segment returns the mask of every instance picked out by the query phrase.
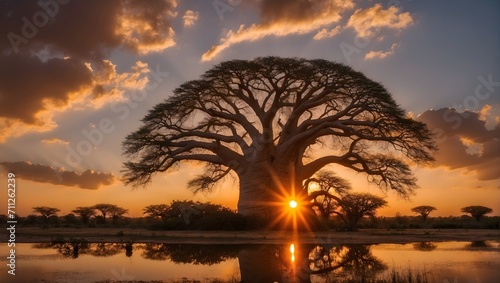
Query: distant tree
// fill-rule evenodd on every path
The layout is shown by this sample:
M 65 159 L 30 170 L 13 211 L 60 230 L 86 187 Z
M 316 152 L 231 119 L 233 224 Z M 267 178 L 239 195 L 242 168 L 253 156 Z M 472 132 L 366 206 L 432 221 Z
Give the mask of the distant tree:
M 313 177 L 307 180 L 304 185 L 308 190 L 308 194 L 312 204 L 313 209 L 322 217 L 326 219 L 338 208 L 340 199 L 341 196 L 347 194 L 351 187 L 348 181 L 338 176 L 334 172 L 325 170 L 319 172 Z
M 468 207 L 464 207 L 460 210 L 464 213 L 470 214 L 473 217 L 479 222 L 483 216 L 492 212 L 493 210 L 490 208 L 482 206 L 466 206 Z
M 60 209 L 51 207 L 44 206 L 40 206 L 38 207 L 33 207 L 33 212 L 39 213 L 44 221 L 45 222 L 47 222 L 50 216 L 56 216 Z
M 412 207 L 411 211 L 422 216 L 423 221 L 427 221 L 425 220 L 427 219 L 429 214 L 433 211 L 437 209 L 436 208 L 432 206 L 418 206 L 413 208 Z
M 143 210 L 143 214 L 147 215 L 152 218 L 160 219 L 165 220 L 168 218 L 168 212 L 170 208 L 170 206 L 166 204 L 157 204 L 153 205 L 150 205 L 146 206 Z
M 115 208 L 116 210 L 117 206 L 113 204 L 101 203 L 94 205 L 93 208 L 101 212 L 103 224 L 104 223 L 106 222 L 106 216 L 110 214 Z
M 95 207 L 78 207 L 75 209 L 71 211 L 79 216 L 82 223 L 87 224 L 90 218 L 91 217 L 95 215 Z
M 127 214 L 129 210 L 121 207 L 120 207 L 117 206 L 112 209 L 111 210 L 110 212 L 112 219 L 114 225 L 118 220 L 119 219 L 125 214 Z
M 302 183 L 327 165 L 334 164 L 367 175 L 369 181 L 408 197 L 418 185 L 409 164 L 424 164 L 433 160 L 432 154 L 436 148 L 432 135 L 425 124 L 409 117 L 383 86 L 347 66 L 321 59 L 313 60 L 294 58 L 264 57 L 253 60 L 234 60 L 218 64 L 203 74 L 200 79 L 189 81 L 179 86 L 167 100 L 155 106 L 143 119 L 143 125 L 135 132 L 127 136 L 123 144 L 124 153 L 128 160 L 124 165 L 123 176 L 126 185 L 143 186 L 149 183 L 154 173 L 171 171 L 182 163 L 196 161 L 206 164 L 206 172 L 187 183 L 194 192 L 212 190 L 215 184 L 232 172 L 237 175 L 239 182 L 238 214 L 258 216 L 273 223 L 282 212 L 281 206 L 272 205 L 292 195 L 305 199 L 308 193 L 302 190 Z M 333 151 L 321 151 L 322 147 L 335 149 Z
M 350 193 L 352 194 L 347 194 L 342 197 L 339 203 L 340 207 L 340 210 L 332 211 L 332 212 L 340 217 L 345 224 L 347 229 L 351 231 L 357 230 L 357 222 L 365 216 L 375 216 L 376 210 L 387 205 L 387 201 L 382 198 L 369 193 Z

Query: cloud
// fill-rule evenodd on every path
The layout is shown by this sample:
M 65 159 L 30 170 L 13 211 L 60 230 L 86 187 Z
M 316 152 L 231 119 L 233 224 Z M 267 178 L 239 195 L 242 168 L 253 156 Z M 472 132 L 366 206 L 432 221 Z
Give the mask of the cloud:
M 365 56 L 365 59 L 376 59 L 374 58 L 382 59 L 394 54 L 395 50 L 398 46 L 398 44 L 392 44 L 392 45 L 389 51 L 372 51 L 368 52 Z
M 163 0 L 141 1 L 137 0 L 83 1 L 69 1 L 64 5 L 54 0 L 21 2 L 13 0 L 2 1 L 0 12 L 0 34 L 4 35 L 0 40 L 0 143 L 11 137 L 17 137 L 29 132 L 46 132 L 58 127 L 53 117 L 56 112 L 67 111 L 76 107 L 82 108 L 89 107 L 98 108 L 111 101 L 121 99 L 124 91 L 144 88 L 148 81 L 147 75 L 148 65 L 138 60 L 128 71 L 118 72 L 114 63 L 104 58 L 114 50 L 122 49 L 139 55 L 158 52 L 175 45 L 174 34 L 170 20 L 176 16 L 175 9 L 178 3 L 174 0 Z
M 381 4 L 375 4 L 374 6 L 366 9 L 357 9 L 349 19 L 346 26 L 351 27 L 356 31 L 358 37 L 366 38 L 375 36 L 381 28 L 386 28 L 398 30 L 402 30 L 412 24 L 413 20 L 409 12 L 401 13 L 398 7 L 392 6 L 385 10 L 383 9 Z
M 219 44 L 214 46 L 202 55 L 202 61 L 208 61 L 212 59 L 224 50 L 235 44 L 248 41 L 254 41 L 269 36 L 276 36 L 280 37 L 295 34 L 302 34 L 309 33 L 336 23 L 341 19 L 341 13 L 354 7 L 353 1 L 329 0 L 310 1 L 300 0 L 264 0 L 259 2 L 260 13 L 261 21 L 248 26 L 242 25 L 235 31 L 231 30 L 221 39 Z
M 98 108 L 110 101 L 121 100 L 123 93 L 127 90 L 142 89 L 148 82 L 147 74 L 149 70 L 147 64 L 138 61 L 129 72 L 118 73 L 114 64 L 108 60 L 104 60 L 88 63 L 71 58 L 67 59 L 53 58 L 43 62 L 36 57 L 18 56 L 0 56 L 0 125 L 2 129 L 0 133 L 0 143 L 10 138 L 19 136 L 29 132 L 47 132 L 57 127 L 57 123 L 52 119 L 55 113 L 65 111 L 73 107 L 91 107 Z
M 334 28 L 330 30 L 329 30 L 326 28 L 321 29 L 312 39 L 319 40 L 326 38 L 329 38 L 334 36 L 340 33 L 342 30 L 341 26 L 338 26 Z
M 58 144 L 65 145 L 70 143 L 67 141 L 56 138 L 51 138 L 49 139 L 44 139 L 41 141 L 42 143 L 51 144 Z
M 453 108 L 446 108 L 435 110 L 429 110 L 419 115 L 416 120 L 425 122 L 436 135 L 436 139 L 440 148 L 436 158 L 435 166 L 442 166 L 452 169 L 463 169 L 476 172 L 479 180 L 498 180 L 500 177 L 500 144 L 500 125 L 498 121 L 492 129 L 486 128 L 487 122 L 482 118 L 482 114 L 487 108 L 489 112 L 500 110 L 500 105 L 487 105 L 477 112 L 467 111 L 460 112 Z M 500 116 L 496 116 L 497 121 Z
M 199 15 L 199 12 L 195 12 L 191 10 L 187 10 L 183 16 L 183 21 L 184 27 L 188 27 L 193 26 L 198 19 Z
M 5 8 L 1 9 L 0 26 L 0 34 L 5 35 L 0 42 L 1 51 L 9 50 L 28 53 L 34 49 L 42 49 L 46 47 L 52 52 L 59 52 L 85 58 L 102 55 L 102 51 L 122 47 L 143 54 L 162 50 L 174 44 L 174 33 L 169 20 L 176 16 L 177 0 L 153 0 L 149 1 L 133 0 L 111 0 L 103 2 L 98 0 L 70 1 L 66 4 L 60 4 L 56 1 L 31 1 L 24 3 L 14 0 L 7 0 L 2 3 Z
M 74 186 L 85 189 L 97 190 L 102 186 L 110 185 L 115 183 L 117 179 L 114 175 L 87 170 L 80 174 L 73 171 L 67 171 L 56 169 L 50 166 L 38 164 L 33 164 L 29 162 L 0 162 L 0 166 L 4 167 L 7 171 L 15 174 L 17 178 L 19 178 L 36 182 L 53 184 L 55 185 Z

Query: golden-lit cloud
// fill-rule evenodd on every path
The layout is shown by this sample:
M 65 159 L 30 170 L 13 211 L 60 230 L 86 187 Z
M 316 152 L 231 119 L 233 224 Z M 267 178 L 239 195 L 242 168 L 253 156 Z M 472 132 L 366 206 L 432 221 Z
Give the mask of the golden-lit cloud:
M 356 32 L 357 36 L 363 38 L 376 36 L 380 29 L 385 28 L 397 30 L 401 30 L 407 27 L 413 23 L 413 20 L 409 12 L 402 13 L 396 6 L 392 6 L 384 10 L 381 4 L 375 4 L 374 6 L 366 9 L 357 9 L 349 19 L 346 26 L 353 28 Z
M 47 144 L 55 144 L 66 145 L 70 143 L 67 141 L 56 138 L 51 138 L 47 139 L 44 139 L 40 142 Z
M 392 45 L 389 51 L 372 51 L 368 52 L 365 56 L 365 59 L 377 59 L 375 58 L 381 59 L 386 58 L 386 57 L 394 54 L 395 50 L 398 46 L 398 44 L 392 44 Z
M 500 124 L 500 105 L 494 105 L 496 106 L 488 105 L 488 104 L 483 107 L 479 113 L 480 115 L 480 119 L 485 121 L 486 123 L 485 127 L 490 130 L 494 129 L 496 125 Z
M 336 26 L 335 28 L 331 29 L 324 28 L 319 31 L 312 39 L 319 40 L 326 38 L 329 38 L 334 36 L 340 33 L 342 30 L 341 26 Z
M 117 14 L 117 20 L 118 26 L 115 31 L 116 35 L 122 39 L 123 45 L 136 51 L 140 54 L 144 54 L 161 51 L 167 48 L 175 45 L 174 37 L 175 33 L 168 20 L 177 16 L 177 13 L 173 11 L 177 5 L 177 1 L 173 0 L 153 1 L 144 1 L 136 0 L 134 1 L 122 1 L 123 12 Z
M 253 41 L 269 36 L 275 36 L 279 37 L 297 34 L 304 34 L 328 27 L 338 22 L 341 18 L 341 14 L 347 10 L 354 8 L 353 1 L 330 0 L 311 1 L 297 0 L 288 1 L 282 0 L 264 0 L 259 2 L 260 14 L 260 22 L 252 24 L 249 26 L 242 25 L 236 30 L 231 30 L 221 39 L 219 44 L 214 46 L 202 55 L 202 60 L 207 61 L 211 60 L 221 52 L 231 46 L 242 42 Z M 326 36 L 328 32 L 326 31 L 317 37 Z
M 194 25 L 198 19 L 199 15 L 199 12 L 196 12 L 191 10 L 187 10 L 184 14 L 182 18 L 184 27 L 189 27 Z
M 18 178 L 43 183 L 48 183 L 56 185 L 73 186 L 85 189 L 96 190 L 103 186 L 111 185 L 117 182 L 117 178 L 112 174 L 109 174 L 87 170 L 80 174 L 73 171 L 66 171 L 61 169 L 57 169 L 50 166 L 38 164 L 33 164 L 30 162 L 0 162 L 0 166 L 4 167 L 7 172 L 14 173 Z
M 6 56 L 0 57 L 0 103 L 0 142 L 4 142 L 9 138 L 17 137 L 30 132 L 45 132 L 53 130 L 57 125 L 53 118 L 56 113 L 66 111 L 73 108 L 79 109 L 88 107 L 99 108 L 111 101 L 121 100 L 123 95 L 126 90 L 142 89 L 148 82 L 148 65 L 139 61 L 133 66 L 129 72 L 118 73 L 114 64 L 108 60 L 98 61 L 92 64 L 71 59 L 65 59 L 53 58 L 44 63 L 36 57 L 28 57 L 23 60 Z
M 439 148 L 439 152 L 437 153 L 435 166 L 442 166 L 452 169 L 464 169 L 467 171 L 475 171 L 479 180 L 498 180 L 500 177 L 500 144 L 500 124 L 497 122 L 493 128 L 488 130 L 486 121 L 482 119 L 482 113 L 487 109 L 492 112 L 493 109 L 500 110 L 500 105 L 491 106 L 487 105 L 477 112 L 467 111 L 459 111 L 453 108 L 446 108 L 435 110 L 428 110 L 417 117 L 416 119 L 426 123 L 435 134 Z M 494 118 L 498 121 L 499 116 Z
M 128 71 L 118 72 L 115 64 L 106 58 L 112 50 L 122 49 L 137 54 L 144 54 L 161 51 L 174 45 L 174 32 L 169 21 L 176 16 L 177 0 L 163 0 L 141 1 L 136 0 L 86 1 L 70 1 L 64 5 L 54 1 L 42 2 L 32 1 L 21 4 L 17 1 L 7 0 L 2 5 L 7 8 L 0 10 L 0 34 L 6 35 L 0 41 L 0 142 L 5 142 L 7 138 L 17 137 L 30 132 L 47 132 L 57 127 L 57 123 L 53 118 L 55 113 L 75 109 L 82 109 L 88 107 L 98 108 L 112 101 L 121 99 L 124 91 L 144 88 L 148 81 L 147 74 L 149 70 L 147 64 L 137 61 Z M 48 20 L 34 25 L 32 15 L 43 15 Z M 32 22 L 21 21 L 23 17 Z

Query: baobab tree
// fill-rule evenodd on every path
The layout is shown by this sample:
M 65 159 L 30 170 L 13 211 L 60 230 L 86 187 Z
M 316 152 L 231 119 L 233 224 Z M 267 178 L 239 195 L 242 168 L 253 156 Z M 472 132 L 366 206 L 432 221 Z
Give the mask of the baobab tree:
M 370 181 L 385 189 L 391 189 L 405 197 L 411 195 L 417 186 L 409 165 L 426 163 L 433 160 L 432 153 L 436 148 L 430 132 L 424 124 L 409 117 L 382 85 L 369 79 L 361 73 L 341 64 L 319 59 L 313 60 L 294 58 L 265 57 L 252 60 L 234 60 L 220 63 L 203 74 L 200 79 L 189 81 L 179 86 L 167 100 L 155 106 L 142 120 L 143 124 L 138 130 L 127 136 L 123 144 L 124 154 L 129 160 L 124 164 L 123 181 L 136 187 L 148 184 L 155 173 L 170 171 L 185 162 L 196 161 L 206 163 L 206 171 L 189 182 L 189 187 L 195 192 L 212 190 L 215 184 L 233 171 L 239 179 L 238 212 L 245 215 L 254 215 L 271 219 L 284 208 L 270 204 L 287 203 L 289 199 L 307 199 L 307 190 L 302 186 L 304 181 L 329 164 L 336 164 L 368 175 Z
M 432 206 L 428 206 L 424 205 L 425 206 L 418 206 L 411 209 L 411 211 L 422 216 L 423 221 L 427 221 L 425 220 L 427 219 L 429 214 L 433 211 L 437 209 L 436 208 Z
M 477 206 L 470 206 L 464 207 L 460 210 L 464 213 L 470 214 L 473 217 L 479 222 L 483 216 L 492 212 L 493 210 L 490 208 L 483 206 L 475 205 Z

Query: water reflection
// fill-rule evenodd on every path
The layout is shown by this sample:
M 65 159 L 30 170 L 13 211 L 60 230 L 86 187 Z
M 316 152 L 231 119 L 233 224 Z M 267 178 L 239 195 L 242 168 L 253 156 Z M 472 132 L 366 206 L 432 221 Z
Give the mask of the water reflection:
M 488 248 L 493 247 L 490 244 L 485 241 L 472 241 L 469 246 L 471 248 Z
M 371 254 L 369 245 L 300 245 L 292 244 L 288 246 L 270 245 L 261 246 L 251 249 L 241 251 L 238 256 L 241 274 L 241 282 L 311 282 L 311 276 L 314 275 L 330 279 L 341 278 L 346 279 L 373 278 L 378 273 L 388 268 L 384 263 Z
M 414 243 L 413 246 L 415 250 L 424 251 L 432 251 L 436 249 L 437 247 L 438 246 L 434 243 L 430 242 L 417 242 L 419 243 Z
M 387 274 L 388 267 L 387 262 L 392 263 L 387 258 L 381 260 L 384 256 L 377 247 L 377 256 L 373 254 L 373 245 L 365 245 L 301 244 L 295 243 L 267 245 L 205 245 L 183 244 L 145 243 L 126 242 L 122 243 L 89 243 L 83 240 L 73 239 L 64 242 L 60 240 L 44 244 L 34 244 L 32 248 L 41 249 L 53 249 L 66 258 L 76 259 L 81 255 L 104 258 L 124 253 L 128 257 L 132 257 L 139 253 L 141 258 L 150 261 L 168 261 L 175 264 L 214 265 L 234 260 L 239 264 L 239 281 L 244 282 L 326 282 L 347 281 L 351 282 L 368 281 L 375 281 L 381 275 Z M 444 250 L 440 243 L 422 242 L 400 246 L 392 245 L 385 245 L 401 252 L 405 250 L 428 251 L 438 256 L 438 250 L 448 251 L 449 247 Z M 456 243 L 452 250 L 463 251 L 481 251 L 486 250 L 498 252 L 498 250 L 491 242 L 477 241 L 466 243 Z
M 84 254 L 88 254 L 97 257 L 108 257 L 116 255 L 124 251 L 127 257 L 132 256 L 133 250 L 132 243 L 89 243 L 83 239 L 70 239 L 69 241 L 59 240 L 55 239 L 49 243 L 42 243 L 34 244 L 32 248 L 40 249 L 44 249 L 51 248 L 55 249 L 58 253 L 65 257 L 75 259 Z
M 169 244 L 147 243 L 142 247 L 143 249 L 142 257 L 153 260 L 169 260 L 176 263 L 185 263 L 194 264 L 213 265 L 237 257 L 238 253 L 244 246 L 238 245 L 198 245 L 194 244 L 190 245 L 182 244 Z
M 63 240 L 54 240 L 49 243 L 44 243 L 34 244 L 33 247 L 38 249 L 53 248 L 57 250 L 57 252 L 65 257 L 70 258 L 76 259 L 81 254 L 85 254 L 89 252 L 90 246 L 88 242 L 84 240 L 75 239 L 71 239 L 67 242 Z
M 311 269 L 310 274 L 321 274 L 330 279 L 340 278 L 352 280 L 375 278 L 377 274 L 387 269 L 387 265 L 385 264 L 371 253 L 369 245 L 339 245 L 337 246 L 317 246 L 309 253 L 310 265 Z

